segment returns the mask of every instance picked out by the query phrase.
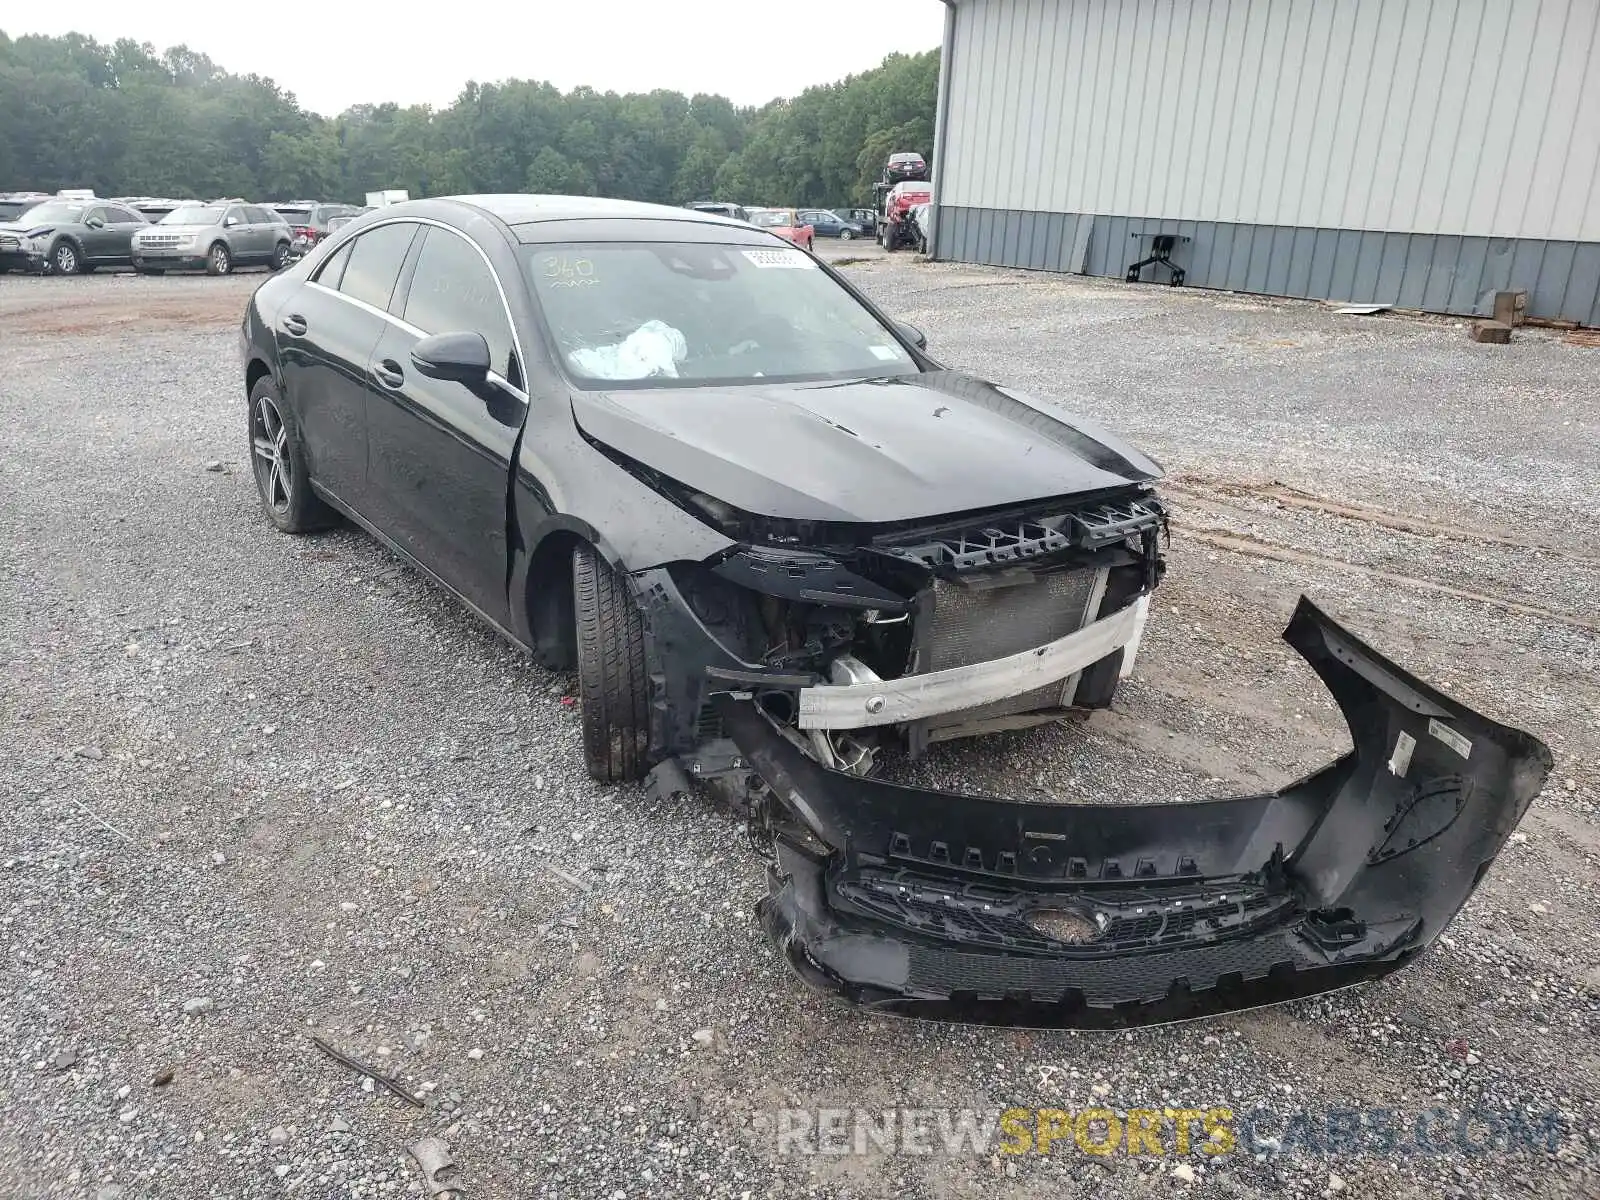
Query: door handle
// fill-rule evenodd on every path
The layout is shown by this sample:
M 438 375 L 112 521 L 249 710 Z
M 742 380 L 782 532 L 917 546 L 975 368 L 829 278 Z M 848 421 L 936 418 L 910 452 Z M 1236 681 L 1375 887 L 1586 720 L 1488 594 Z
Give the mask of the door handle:
M 281 323 L 284 330 L 292 336 L 303 336 L 307 331 L 307 324 L 303 316 L 296 314 L 291 314 L 283 318 Z
M 404 376 L 398 364 L 392 360 L 387 359 L 375 364 L 372 368 L 373 375 L 381 385 L 391 389 L 398 389 L 404 385 Z

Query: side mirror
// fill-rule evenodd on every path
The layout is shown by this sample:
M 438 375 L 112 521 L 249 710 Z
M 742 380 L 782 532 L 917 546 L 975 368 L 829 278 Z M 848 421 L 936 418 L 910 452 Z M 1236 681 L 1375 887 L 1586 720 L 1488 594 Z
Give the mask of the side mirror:
M 230 216 L 224 219 L 224 227 L 233 227 L 241 223 L 238 218 Z
M 98 217 L 91 217 L 85 223 L 87 227 L 96 230 L 105 228 L 105 221 Z
M 490 368 L 490 352 L 485 338 L 477 332 L 452 332 L 425 337 L 417 342 L 411 352 L 411 360 L 416 369 L 427 378 L 456 382 L 472 386 L 483 385 Z
M 910 341 L 920 350 L 927 350 L 927 339 L 925 333 L 916 327 L 904 322 L 896 322 L 899 331 L 903 337 Z

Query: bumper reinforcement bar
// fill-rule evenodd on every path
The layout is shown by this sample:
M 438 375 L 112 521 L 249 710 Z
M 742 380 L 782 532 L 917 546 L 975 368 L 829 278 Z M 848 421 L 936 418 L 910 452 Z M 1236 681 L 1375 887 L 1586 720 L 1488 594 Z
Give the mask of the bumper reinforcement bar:
M 898 678 L 843 685 L 822 684 L 798 691 L 798 725 L 803 729 L 839 730 L 907 723 L 969 709 L 1004 700 L 1070 677 L 1117 650 L 1137 643 L 1144 622 L 1147 599 L 1143 598 L 1048 644 L 990 661 Z

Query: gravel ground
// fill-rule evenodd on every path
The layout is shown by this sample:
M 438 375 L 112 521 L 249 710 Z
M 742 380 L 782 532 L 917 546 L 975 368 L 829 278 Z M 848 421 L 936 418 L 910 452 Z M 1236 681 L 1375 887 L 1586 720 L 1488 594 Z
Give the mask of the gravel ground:
M 698 799 L 651 805 L 636 788 L 600 788 L 583 774 L 569 679 L 537 671 L 411 570 L 356 532 L 284 539 L 259 516 L 246 458 L 235 322 L 255 278 L 0 280 L 0 581 L 0 893 L 6 948 L 0 1194 L 31 1197 L 422 1196 L 406 1147 L 427 1134 L 446 1139 L 469 1196 L 955 1197 L 1591 1196 L 1600 1191 L 1600 905 L 1596 905 L 1600 583 L 1600 357 L 1531 331 L 1507 347 L 1475 347 L 1451 321 L 1338 317 L 1314 305 L 868 257 L 850 270 L 890 311 L 925 328 L 937 355 L 1102 419 L 1164 459 L 1180 521 L 1139 670 L 1112 711 L 1061 727 L 942 749 L 913 770 L 938 783 L 1107 802 L 1210 795 L 1280 783 L 1347 745 L 1331 703 L 1278 635 L 1300 591 L 1446 690 L 1549 741 L 1558 768 L 1516 839 L 1443 941 L 1400 977 L 1314 1001 L 1185 1026 L 1103 1036 L 943 1027 L 861 1016 L 793 984 L 751 921 L 763 876 L 733 817 Z M 1264 1141 L 1221 1158 L 957 1154 L 778 1155 L 775 1130 L 782 1107 L 1064 1107 L 1259 1111 Z M 1560 1113 L 1554 1147 L 1463 1153 L 1445 1132 L 1436 1151 L 1323 1155 L 1284 1127 L 1293 1111 L 1366 1106 L 1426 1110 Z M 316 1048 L 314 1036 L 427 1094 L 420 1111 L 370 1086 Z

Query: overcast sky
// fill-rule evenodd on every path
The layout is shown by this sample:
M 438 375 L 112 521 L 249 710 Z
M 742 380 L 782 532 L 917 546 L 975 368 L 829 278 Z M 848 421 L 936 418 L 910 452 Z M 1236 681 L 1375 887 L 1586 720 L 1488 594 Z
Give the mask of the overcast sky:
M 183 42 L 233 73 L 269 75 L 310 110 L 331 115 L 359 102 L 448 105 L 466 82 L 522 78 L 550 81 L 564 91 L 580 85 L 620 92 L 665 89 L 726 94 L 737 104 L 757 104 L 873 67 L 888 53 L 923 51 L 940 45 L 944 6 L 937 0 L 848 0 L 830 4 L 764 3 L 745 0 L 534 0 L 518 4 L 473 2 L 375 6 L 361 3 L 129 3 L 125 0 L 82 0 L 59 6 L 36 3 L 0 7 L 0 29 L 10 35 L 82 33 L 108 43 L 125 36 L 161 49 Z

